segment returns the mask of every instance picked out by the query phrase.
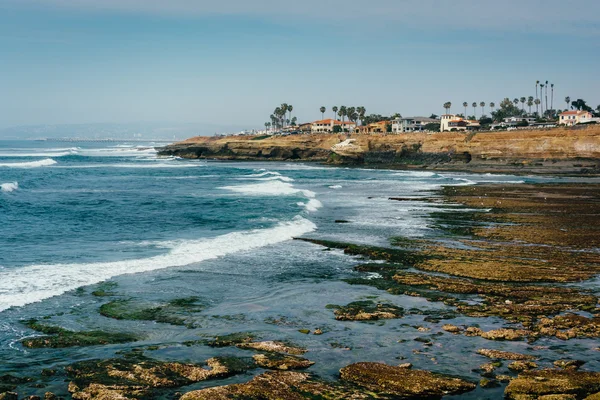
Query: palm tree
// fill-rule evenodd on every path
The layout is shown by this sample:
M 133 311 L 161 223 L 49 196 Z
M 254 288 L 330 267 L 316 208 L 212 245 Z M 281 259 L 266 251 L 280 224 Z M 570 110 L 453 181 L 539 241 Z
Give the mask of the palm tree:
M 533 96 L 529 96 L 528 100 L 527 101 L 527 105 L 529 108 L 529 114 L 531 114 L 531 108 L 534 104 L 533 100 Z
M 269 134 L 268 133 L 268 131 L 270 123 L 269 122 L 265 122 L 264 124 L 265 128 L 265 133 Z
M 473 101 L 472 106 L 474 110 L 474 116 L 476 120 L 476 110 L 477 104 L 478 103 L 474 102 Z M 465 117 L 466 119 L 466 116 Z
M 522 104 L 522 109 L 524 112 L 524 106 L 527 99 L 525 98 L 527 97 L 522 97 L 521 96 L 520 101 Z
M 538 99 L 538 86 L 540 83 L 540 82 L 538 79 L 536 82 L 536 99 Z M 536 103 L 536 112 L 539 113 L 538 107 L 538 103 Z
M 320 107 L 320 111 L 322 114 L 322 121 L 324 118 L 324 114 L 326 111 L 326 107 L 322 106 Z
M 519 102 L 519 100 L 520 99 L 517 98 L 513 99 L 513 102 L 515 106 L 517 106 Z
M 541 102 L 539 98 L 536 98 L 534 102 L 536 105 L 536 113 L 538 113 L 538 111 L 537 111 L 539 106 Z M 539 113 L 538 116 L 539 118 Z
M 547 94 L 548 86 L 548 81 L 545 81 L 546 92 L 545 93 L 545 101 L 546 113 L 548 110 L 548 98 Z
M 288 107 L 287 103 L 282 103 L 280 107 L 280 117 L 282 121 L 283 126 L 285 126 L 285 122 L 286 118 L 285 118 L 287 111 Z
M 495 104 L 494 102 L 490 102 L 490 103 L 489 105 L 492 111 L 492 113 L 494 112 Z
M 463 106 L 465 110 L 464 116 L 466 119 L 467 111 L 468 104 L 467 102 L 463 102 Z
M 554 85 L 552 82 L 551 87 L 551 110 L 554 110 L 553 105 L 553 97 Z
M 361 120 L 361 126 L 362 124 L 365 116 L 366 110 L 367 109 L 363 106 L 359 106 L 361 107 L 357 107 L 357 111 L 359 115 L 359 119 Z
M 544 84 L 540 84 L 540 95 L 541 103 L 540 101 L 541 106 L 540 107 L 540 116 L 543 115 L 544 111 L 543 102 L 543 92 Z
M 446 110 L 446 114 L 449 114 L 449 111 L 451 107 L 451 102 L 446 102 L 443 104 L 443 108 Z
M 338 108 L 339 107 L 335 106 L 331 108 L 333 109 L 332 110 L 334 114 L 334 119 L 338 118 L 337 117 Z
M 480 105 L 482 109 L 482 118 L 483 116 L 484 114 L 485 116 L 485 112 L 484 108 L 486 104 L 485 102 L 480 102 Z
M 342 105 L 339 110 L 338 113 L 338 114 L 341 118 L 343 123 L 345 122 L 345 118 L 347 114 L 347 107 Z M 344 130 L 343 128 L 342 126 L 342 130 Z
M 289 113 L 289 118 L 291 121 L 292 117 L 291 119 L 291 114 L 293 110 L 293 106 L 292 105 L 288 105 L 287 110 Z
M 567 105 L 567 111 L 569 108 L 571 103 L 571 99 L 568 95 L 566 98 L 565 96 L 565 101 Z
M 346 111 L 347 117 L 348 115 L 348 120 L 352 122 L 356 122 L 353 119 L 353 115 L 356 114 L 356 107 L 348 107 Z

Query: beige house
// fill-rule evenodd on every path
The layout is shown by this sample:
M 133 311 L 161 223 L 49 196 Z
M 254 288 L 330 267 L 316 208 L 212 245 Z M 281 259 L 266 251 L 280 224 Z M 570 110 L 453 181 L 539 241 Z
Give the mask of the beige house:
M 466 131 L 467 129 L 468 122 L 461 117 L 454 114 L 445 114 L 441 116 L 440 127 L 440 132 L 451 131 Z
M 391 121 L 383 120 L 385 121 L 381 121 L 365 125 L 359 126 L 361 127 L 356 128 L 358 133 L 362 134 L 383 133 L 387 133 L 388 125 L 391 125 Z
M 342 132 L 353 132 L 357 126 L 354 122 L 346 121 L 343 122 L 338 120 L 329 119 L 322 120 L 316 121 L 311 124 L 311 133 L 333 133 L 335 126 L 340 126 Z
M 559 125 L 566 125 L 571 126 L 576 124 L 589 122 L 593 121 L 593 116 L 591 112 L 587 111 L 573 111 L 567 111 L 559 114 Z
M 440 132 L 451 131 L 465 131 L 478 130 L 480 129 L 480 125 L 479 121 L 475 120 L 467 120 L 457 115 L 453 114 L 446 114 L 441 116 Z

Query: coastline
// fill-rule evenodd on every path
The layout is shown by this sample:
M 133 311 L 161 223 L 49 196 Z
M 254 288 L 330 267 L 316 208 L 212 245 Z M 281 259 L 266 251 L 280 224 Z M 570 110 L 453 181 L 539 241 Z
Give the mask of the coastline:
M 600 126 L 590 126 L 583 129 L 561 128 L 549 130 L 524 130 L 508 132 L 484 132 L 466 135 L 461 133 L 362 135 L 322 134 L 264 138 L 258 137 L 195 137 L 158 149 L 158 156 L 174 156 L 191 159 L 205 159 L 235 161 L 299 161 L 324 163 L 328 165 L 357 166 L 368 168 L 473 172 L 478 173 L 504 173 L 600 176 Z M 353 141 L 347 146 L 338 146 L 349 139 Z
M 545 394 L 568 395 L 557 382 L 565 382 L 578 393 L 593 394 L 600 380 L 598 369 L 594 344 L 600 333 L 600 319 L 597 296 L 576 285 L 600 273 L 597 230 L 600 187 L 596 184 L 507 184 L 444 187 L 429 202 L 461 205 L 452 212 L 433 213 L 434 227 L 441 233 L 432 240 L 391 237 L 389 245 L 381 247 L 308 238 L 301 240 L 315 251 L 341 251 L 355 258 L 354 277 L 343 280 L 347 293 L 361 287 L 371 287 L 389 299 L 403 295 L 444 307 L 436 310 L 401 307 L 381 299 L 359 298 L 348 303 L 326 305 L 331 319 L 359 331 L 355 324 L 366 324 L 372 332 L 387 330 L 386 323 L 410 321 L 391 350 L 395 352 L 411 345 L 409 352 L 400 352 L 398 366 L 352 357 L 353 344 L 336 338 L 330 327 L 332 321 L 323 320 L 319 327 L 282 319 L 268 322 L 274 326 L 308 339 L 297 346 L 275 332 L 261 337 L 251 332 L 215 333 L 193 342 L 138 346 L 115 357 L 74 363 L 67 367 L 67 377 L 55 371 L 56 378 L 67 379 L 73 399 L 118 396 L 132 399 L 177 393 L 187 400 L 250 396 L 254 393 L 273 398 L 301 393 L 333 399 L 358 398 L 378 398 L 417 397 L 426 394 L 439 398 L 449 393 L 464 394 L 465 398 L 539 396 Z M 177 326 L 186 324 L 185 317 L 205 309 L 197 298 L 178 298 L 160 307 L 149 309 L 142 303 L 118 300 L 119 286 L 112 284 L 97 285 L 94 296 L 105 300 L 99 313 L 116 321 L 146 320 Z M 141 339 L 112 333 L 75 332 L 56 327 L 53 321 L 28 321 L 28 327 L 43 334 L 42 338 L 26 339 L 22 344 L 33 351 L 64 346 L 84 346 L 137 341 Z M 464 361 L 473 373 L 460 372 L 458 378 L 439 370 L 436 359 L 458 343 L 469 355 Z M 325 354 L 338 357 L 345 352 L 344 359 L 352 359 L 339 372 L 339 378 L 333 382 L 311 374 L 314 362 Z M 190 363 L 184 353 L 166 363 L 161 348 L 200 348 L 215 349 L 206 363 Z M 15 390 L 27 394 L 32 377 L 15 377 Z M 573 357 L 569 352 L 571 340 L 585 350 Z M 402 202 L 411 200 L 390 197 L 388 202 Z M 326 348 L 319 344 L 322 340 L 331 342 Z M 352 220 L 339 226 L 351 228 Z M 419 382 L 418 389 L 410 385 L 411 381 Z M 580 359 L 584 352 L 590 358 Z

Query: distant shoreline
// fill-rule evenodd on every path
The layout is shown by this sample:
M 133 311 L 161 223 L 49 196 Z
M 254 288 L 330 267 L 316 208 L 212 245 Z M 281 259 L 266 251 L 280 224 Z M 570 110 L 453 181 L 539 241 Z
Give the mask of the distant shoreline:
M 357 166 L 368 168 L 435 170 L 481 173 L 544 174 L 556 175 L 600 176 L 600 126 L 590 126 L 583 129 L 560 128 L 549 130 L 537 130 L 502 132 L 488 132 L 467 134 L 452 132 L 429 134 L 424 133 L 355 135 L 337 134 L 322 134 L 258 137 L 243 136 L 219 138 L 197 137 L 158 148 L 158 156 L 176 156 L 188 159 L 208 159 L 234 161 L 291 161 L 320 162 L 330 165 Z M 335 146 L 351 138 L 351 145 Z

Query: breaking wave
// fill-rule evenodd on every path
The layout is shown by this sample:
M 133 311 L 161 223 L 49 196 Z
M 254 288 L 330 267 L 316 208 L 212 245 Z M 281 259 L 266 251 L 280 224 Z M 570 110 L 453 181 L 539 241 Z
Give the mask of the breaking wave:
M 184 266 L 242 251 L 246 251 L 282 242 L 315 230 L 317 226 L 305 218 L 297 216 L 292 221 L 280 223 L 273 228 L 235 232 L 211 238 L 196 240 L 185 240 L 177 243 L 165 254 L 144 259 L 78 264 L 33 265 L 11 270 L 0 270 L 0 311 L 41 301 L 80 287 L 98 283 L 119 275 L 139 273 L 172 267 Z

